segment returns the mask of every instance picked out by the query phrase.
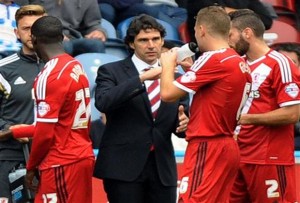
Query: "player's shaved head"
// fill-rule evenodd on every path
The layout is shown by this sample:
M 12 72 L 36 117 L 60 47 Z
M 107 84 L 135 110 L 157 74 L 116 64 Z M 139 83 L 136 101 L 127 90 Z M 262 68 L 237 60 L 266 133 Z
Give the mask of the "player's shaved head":
M 46 44 L 51 43 L 63 42 L 63 27 L 61 22 L 58 18 L 51 16 L 44 16 L 35 21 L 36 22 L 32 25 L 31 32 L 32 36 L 34 36 L 38 41 Z

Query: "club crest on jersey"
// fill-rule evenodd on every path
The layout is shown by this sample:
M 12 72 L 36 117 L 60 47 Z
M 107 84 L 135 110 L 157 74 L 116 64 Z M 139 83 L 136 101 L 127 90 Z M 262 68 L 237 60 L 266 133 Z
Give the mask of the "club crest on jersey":
M 285 88 L 285 92 L 291 97 L 294 98 L 298 96 L 299 92 L 299 86 L 298 88 L 297 84 L 293 83 L 288 84 Z
M 181 78 L 181 81 L 182 83 L 191 82 L 196 80 L 196 76 L 195 72 L 190 71 L 186 72 Z
M 42 117 L 47 114 L 47 112 L 51 111 L 50 110 L 50 108 L 49 104 L 48 104 L 45 102 L 40 102 L 38 105 L 38 114 Z

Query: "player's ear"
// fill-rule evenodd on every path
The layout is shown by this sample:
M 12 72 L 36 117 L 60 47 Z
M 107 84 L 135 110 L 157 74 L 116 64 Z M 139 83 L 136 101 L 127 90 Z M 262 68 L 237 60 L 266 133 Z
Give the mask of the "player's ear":
M 36 44 L 35 45 L 37 44 L 37 40 L 35 36 L 31 34 L 31 38 L 32 44 Z

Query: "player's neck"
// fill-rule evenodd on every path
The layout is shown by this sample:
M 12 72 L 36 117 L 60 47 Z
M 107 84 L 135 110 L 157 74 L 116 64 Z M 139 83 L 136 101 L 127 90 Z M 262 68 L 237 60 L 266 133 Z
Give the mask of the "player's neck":
M 252 42 L 250 46 L 249 50 L 246 55 L 247 55 L 248 62 L 249 61 L 254 61 L 260 58 L 268 53 L 270 49 L 265 42 L 259 41 L 254 41 L 256 42 Z
M 65 53 L 64 49 L 62 48 L 64 47 L 53 45 L 49 45 L 43 50 L 42 59 L 45 63 L 46 62 L 53 58 L 57 56 Z

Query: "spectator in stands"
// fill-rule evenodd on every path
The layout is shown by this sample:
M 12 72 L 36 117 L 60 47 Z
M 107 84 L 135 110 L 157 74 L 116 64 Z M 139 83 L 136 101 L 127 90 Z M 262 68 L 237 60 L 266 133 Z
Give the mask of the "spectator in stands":
M 29 0 L 14 0 L 13 2 L 20 6 L 27 5 L 29 4 Z
M 93 52 L 101 53 L 105 52 L 105 47 L 103 42 L 106 40 L 105 30 L 101 26 L 101 16 L 98 5 L 96 0 L 87 0 L 83 1 L 77 0 L 78 1 L 70 0 L 57 1 L 51 0 L 29 0 L 30 4 L 40 4 L 44 6 L 48 14 L 54 16 L 58 17 L 62 22 L 64 27 L 64 47 L 67 53 L 73 56 L 78 55 L 82 53 Z
M 19 50 L 21 46 L 21 43 L 19 43 L 16 36 L 14 32 L 14 30 L 16 27 L 15 14 L 17 10 L 18 8 L 19 10 L 19 5 L 15 4 L 12 0 L 0 0 L 0 59 L 12 54 Z
M 104 18 L 106 19 L 116 26 L 120 22 L 130 17 L 136 16 L 140 14 L 147 14 L 155 18 L 165 21 L 169 23 L 176 28 L 182 23 L 186 21 L 187 17 L 187 12 L 185 8 L 178 7 L 178 4 L 173 0 L 126 0 L 128 1 L 121 0 L 117 1 L 111 0 L 98 0 L 101 12 Z
M 273 45 L 273 48 L 278 51 L 286 55 L 287 56 L 296 64 L 300 72 L 300 44 L 295 43 L 291 43 L 287 42 L 288 43 L 280 43 Z M 300 150 L 300 121 L 298 121 L 295 125 L 295 150 Z
M 275 44 L 271 47 L 278 51 L 284 54 L 290 58 L 296 65 L 299 69 L 300 72 L 300 44 L 296 43 L 288 42 L 284 43 L 281 43 Z
M 164 103 L 159 98 L 159 86 L 156 86 L 155 91 L 148 95 L 150 84 L 157 84 L 159 75 L 156 71 L 159 70 L 159 59 L 166 34 L 165 29 L 152 17 L 148 15 L 141 15 L 133 19 L 128 28 L 125 42 L 130 48 L 133 54 L 123 60 L 103 65 L 98 70 L 96 81 L 95 105 L 99 111 L 105 113 L 107 119 L 104 134 L 100 145 L 94 173 L 95 177 L 103 179 L 104 187 L 110 203 L 172 203 L 176 202 L 177 173 L 173 146 L 171 140 L 172 132 L 181 137 L 184 136 L 188 120 L 187 116 L 188 108 L 188 96 L 172 103 Z M 157 98 L 157 100 L 152 100 L 148 98 Z M 152 107 L 150 101 L 153 101 Z
M 45 15 L 45 9 L 38 5 L 26 5 L 17 10 L 15 17 L 16 21 L 16 35 L 22 44 L 22 48 L 16 53 L 1 60 L 0 61 L 0 130 L 6 130 L 17 124 L 32 124 L 34 121 L 34 110 L 33 112 L 34 103 L 32 97 L 32 89 L 34 80 L 44 65 L 41 61 L 38 60 L 34 52 L 31 40 L 31 34 L 30 29 L 33 23 L 39 18 Z M 10 139 L 4 142 L 0 142 L 0 203 L 12 203 L 9 186 L 8 174 L 14 167 L 25 163 L 24 153 L 22 149 L 23 145 L 17 139 Z
M 224 7 L 228 13 L 237 9 L 240 9 L 247 8 L 252 10 L 258 14 L 262 20 L 265 26 L 266 30 L 270 28 L 272 24 L 272 17 L 270 12 L 260 0 L 228 0 L 187 0 L 187 7 L 188 15 L 187 19 L 188 31 L 191 41 L 195 41 L 194 30 L 195 20 L 194 18 L 199 10 L 202 8 L 216 4 L 220 5 Z

